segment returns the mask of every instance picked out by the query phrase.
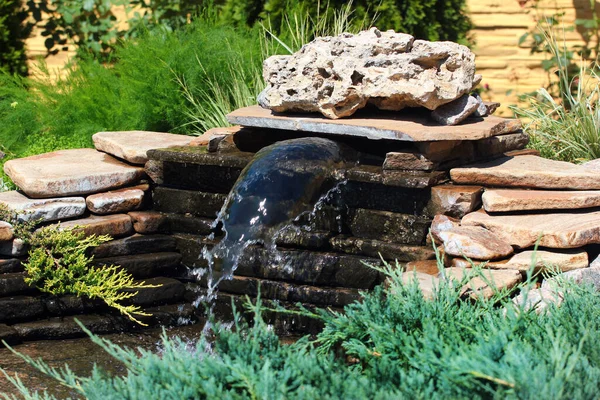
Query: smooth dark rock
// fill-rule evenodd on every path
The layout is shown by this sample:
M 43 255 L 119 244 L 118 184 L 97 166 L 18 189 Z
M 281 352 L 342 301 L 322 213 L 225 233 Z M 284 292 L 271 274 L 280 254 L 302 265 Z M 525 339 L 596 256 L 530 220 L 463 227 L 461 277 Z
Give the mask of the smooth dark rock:
M 333 250 L 352 254 L 363 255 L 377 258 L 381 257 L 388 261 L 395 261 L 404 262 L 431 259 L 435 257 L 433 249 L 429 246 L 420 246 L 400 244 L 377 240 L 352 237 L 339 236 L 330 239 Z
M 205 147 L 197 146 L 199 147 L 175 147 L 163 149 L 148 150 L 147 154 L 150 159 L 166 162 L 186 163 L 229 167 L 242 169 L 253 157 L 252 153 L 237 152 L 225 153 L 208 153 Z
M 202 258 L 202 249 L 206 246 L 209 250 L 215 245 L 216 241 L 189 234 L 178 234 L 180 233 L 172 235 L 176 241 L 177 250 L 182 256 L 181 262 L 185 267 L 192 268 L 206 268 L 208 265 L 206 260 Z
M 351 181 L 344 185 L 340 189 L 339 202 L 350 208 L 360 208 L 380 210 L 402 213 L 408 213 L 421 214 L 424 210 L 429 200 L 430 194 L 429 190 L 425 189 L 405 188 L 385 186 L 381 184 Z
M 200 235 L 208 235 L 214 230 L 213 225 L 215 218 L 211 218 L 195 217 L 187 215 L 175 214 L 168 213 L 170 214 L 165 214 L 170 232 L 175 233 L 186 233 Z
M 164 162 L 163 175 L 163 184 L 168 187 L 214 193 L 228 194 L 243 169 L 237 168 L 222 166 L 186 163 Z
M 378 277 L 378 272 L 364 264 L 379 264 L 379 260 L 375 258 L 353 256 L 334 253 L 314 252 L 289 250 L 279 251 L 274 257 L 265 249 L 258 247 L 248 247 L 244 253 L 234 274 L 265 279 L 282 280 L 311 285 L 369 289 L 373 287 Z
M 408 214 L 401 214 L 384 211 L 380 211 L 363 209 L 351 210 L 349 224 L 352 235 L 361 238 L 381 240 L 397 243 L 423 245 L 431 223 L 431 219 Z
M 100 245 L 94 249 L 92 254 L 97 258 L 101 258 L 159 252 L 169 252 L 175 250 L 175 240 L 171 236 L 159 234 L 147 235 L 138 234 L 133 236 L 121 239 L 109 241 Z
M 28 320 L 39 317 L 44 314 L 45 310 L 40 297 L 18 296 L 12 297 L 0 298 L 0 322 L 10 322 Z
M 0 324 L 0 347 L 2 346 L 2 342 L 6 342 L 8 345 L 12 345 L 16 344 L 20 342 L 20 338 L 18 332 L 12 327 L 4 324 Z
M 406 188 L 412 188 L 423 189 L 435 185 L 448 179 L 446 172 L 442 171 L 412 171 L 390 170 L 384 170 L 379 166 L 362 165 L 348 170 L 347 177 L 350 181 L 354 181 Z
M 222 194 L 209 193 L 185 190 L 181 190 L 162 187 L 158 187 L 153 190 L 154 210 L 168 213 L 189 214 L 196 216 L 209 217 L 215 218 L 225 201 L 226 195 Z
M 150 316 L 141 318 L 142 321 L 150 325 L 173 326 L 187 325 L 188 324 L 197 322 L 198 318 L 196 314 L 197 308 L 188 303 L 180 303 L 178 304 L 170 304 L 157 306 L 145 309 L 144 311 L 152 315 Z
M 294 247 L 317 250 L 327 250 L 329 246 L 329 238 L 332 234 L 331 232 L 315 231 L 308 231 L 296 226 L 288 225 L 276 233 L 275 241 L 277 246 L 286 247 Z
M 9 273 L 0 275 L 0 296 L 9 296 L 19 294 L 31 293 L 35 293 L 37 289 L 26 284 L 24 280 L 25 276 L 26 276 L 24 272 L 17 273 Z
M 108 307 L 102 300 L 98 299 L 90 300 L 90 299 L 72 295 L 67 295 L 63 296 L 49 296 L 42 298 L 46 311 L 53 316 L 63 316 L 77 314 L 81 314 L 92 311 L 106 310 Z
M 21 260 L 14 258 L 10 258 L 12 259 L 1 259 L 0 262 L 0 274 L 20 272 L 24 270 L 23 264 L 22 266 Z
M 127 256 L 120 256 L 104 258 L 99 258 L 94 260 L 93 264 L 97 266 L 108 265 L 118 265 L 137 278 L 145 278 L 160 275 L 178 275 L 180 272 L 179 267 L 181 260 L 181 254 L 174 252 L 163 252 L 159 253 L 152 253 Z
M 62 318 L 58 317 L 31 322 L 16 324 L 12 326 L 18 333 L 23 341 L 50 339 L 61 339 L 85 336 L 85 334 L 77 324 L 74 319 L 79 320 L 85 327 L 94 333 L 99 334 L 103 334 L 113 332 L 124 327 L 122 319 L 107 315 L 99 315 L 91 314 L 89 315 L 81 315 Z
M 162 277 L 157 277 L 155 278 L 145 279 L 144 282 L 149 285 L 159 285 L 158 287 L 152 288 L 126 289 L 125 292 L 137 292 L 137 295 L 126 301 L 128 303 L 140 306 L 146 306 L 177 302 L 182 300 L 185 292 L 185 285 L 181 282 L 175 279 Z
M 300 302 L 326 306 L 337 306 L 341 307 L 360 299 L 360 295 L 357 289 L 331 288 L 302 285 L 295 285 L 284 282 L 259 279 L 247 277 L 236 276 L 231 280 L 223 280 L 219 287 L 221 291 L 237 294 L 243 294 L 256 297 L 260 291 L 261 298 L 292 302 Z

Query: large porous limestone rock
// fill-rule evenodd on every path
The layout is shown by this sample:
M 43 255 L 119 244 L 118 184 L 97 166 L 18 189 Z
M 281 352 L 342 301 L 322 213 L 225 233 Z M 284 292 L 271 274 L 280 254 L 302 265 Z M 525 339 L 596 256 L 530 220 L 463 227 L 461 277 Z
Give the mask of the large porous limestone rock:
M 268 87 L 259 95 L 258 101 L 261 106 L 277 112 L 294 111 L 320 112 L 325 116 L 333 119 L 349 116 L 369 103 L 385 110 L 400 110 L 406 107 L 424 107 L 433 110 L 470 92 L 479 82 L 481 77 L 475 74 L 475 56 L 467 47 L 451 42 L 432 42 L 414 39 L 411 35 L 391 31 L 383 32 L 373 28 L 355 35 L 345 33 L 335 37 L 319 37 L 293 55 L 269 57 L 264 63 L 263 74 Z

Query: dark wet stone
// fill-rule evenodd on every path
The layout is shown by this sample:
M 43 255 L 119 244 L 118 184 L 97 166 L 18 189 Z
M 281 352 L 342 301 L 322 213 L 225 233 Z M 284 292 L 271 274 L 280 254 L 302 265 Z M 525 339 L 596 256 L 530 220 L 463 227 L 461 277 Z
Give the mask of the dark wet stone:
M 331 232 L 315 231 L 308 231 L 296 226 L 291 225 L 283 228 L 275 234 L 275 242 L 277 246 L 286 247 L 295 247 L 318 250 L 327 250 L 329 246 L 329 238 L 332 234 Z
M 97 299 L 93 300 L 73 295 L 67 295 L 63 296 L 49 296 L 42 298 L 46 311 L 53 316 L 61 316 L 77 314 L 81 314 L 95 310 L 95 311 L 107 309 L 108 306 L 101 300 Z
M 351 210 L 349 225 L 353 236 L 370 239 L 382 240 L 396 243 L 421 245 L 425 243 L 426 236 L 431 223 L 429 218 L 422 217 L 409 214 L 402 214 L 383 211 L 361 209 Z
M 4 259 L 0 260 L 0 274 L 10 273 L 21 272 L 25 269 L 24 268 L 21 263 L 21 260 L 14 258 L 10 259 Z
M 99 315 L 91 314 L 89 315 L 82 315 L 66 317 L 57 317 L 31 322 L 16 324 L 12 326 L 16 330 L 23 341 L 50 339 L 61 339 L 85 336 L 85 334 L 77 324 L 74 319 L 79 320 L 85 327 L 94 333 L 99 334 L 109 333 L 122 328 L 123 322 L 121 319 L 106 315 Z
M 175 279 L 162 277 L 157 277 L 155 278 L 145 279 L 144 282 L 149 285 L 160 285 L 160 286 L 153 288 L 126 289 L 125 292 L 138 292 L 135 296 L 130 299 L 126 300 L 127 303 L 144 306 L 172 303 L 178 302 L 182 300 L 185 292 L 185 285 L 181 282 Z
M 448 179 L 448 174 L 444 171 L 413 171 L 391 170 L 383 170 L 382 167 L 376 166 L 362 165 L 348 170 L 347 177 L 350 181 L 360 182 L 374 184 L 382 184 L 386 186 L 391 186 L 405 188 L 424 189 L 435 185 Z
M 177 275 L 180 273 L 179 266 L 182 258 L 180 254 L 175 252 L 163 252 L 159 253 L 151 253 L 126 256 L 120 256 L 104 258 L 99 258 L 94 260 L 93 264 L 97 266 L 110 265 L 118 265 L 137 278 L 145 278 L 160 275 Z
M 209 217 L 215 218 L 225 201 L 226 196 L 222 194 L 209 193 L 194 191 L 173 189 L 164 187 L 158 187 L 153 190 L 154 210 L 168 213 L 185 214 L 191 214 L 196 216 Z
M 265 249 L 258 247 L 249 247 L 245 251 L 234 274 L 265 279 L 282 280 L 313 285 L 368 289 L 373 287 L 378 276 L 375 270 L 365 265 L 364 263 L 379 264 L 379 260 L 375 258 L 353 256 L 334 253 L 313 252 L 289 250 L 281 251 L 274 257 Z
M 118 256 L 139 254 L 159 252 L 167 252 L 175 250 L 175 241 L 171 236 L 159 234 L 147 235 L 138 234 L 133 236 L 104 243 L 94 249 L 92 254 L 97 258 L 115 257 Z
M 209 249 L 213 247 L 216 242 L 215 241 L 189 234 L 178 234 L 180 233 L 172 235 L 176 241 L 177 251 L 182 255 L 181 263 L 188 268 L 204 268 L 208 266 L 206 261 L 202 257 L 202 250 L 205 246 Z
M 209 235 L 213 229 L 212 225 L 215 219 L 216 218 L 208 218 L 188 216 L 189 215 L 173 214 L 166 214 L 167 222 L 170 232 L 175 233 L 187 233 L 201 235 Z
M 13 257 L 18 257 L 26 255 L 28 250 L 28 246 L 24 244 L 23 240 L 16 238 L 9 241 L 4 241 L 0 242 L 0 255 L 4 256 Z
M 0 298 L 0 322 L 10 322 L 28 320 L 39 317 L 44 314 L 45 310 L 40 298 L 25 296 L 13 296 L 15 297 Z
M 37 289 L 26 284 L 24 280 L 25 276 L 26 276 L 24 272 L 17 273 L 9 273 L 0 275 L 0 296 L 9 296 L 18 294 L 33 293 L 37 292 Z
M 18 332 L 12 327 L 4 324 L 0 324 L 0 347 L 2 346 L 2 342 L 6 342 L 9 345 L 13 345 L 20 342 L 20 338 Z
M 344 207 L 336 207 L 332 205 L 323 205 L 313 212 L 301 214 L 294 222 L 294 226 L 303 227 L 301 228 L 316 232 L 328 232 L 341 233 L 346 229 L 345 224 L 345 220 L 346 208 L 344 203 Z M 339 203 L 339 199 L 335 200 Z
M 428 259 L 435 257 L 435 253 L 430 246 L 419 246 L 394 243 L 376 240 L 351 237 L 338 236 L 330 240 L 333 250 L 353 254 L 365 255 L 376 258 L 382 257 L 386 260 L 404 262 Z
M 237 168 L 222 166 L 186 163 L 164 162 L 163 175 L 163 184 L 168 187 L 192 190 L 196 190 L 206 192 L 228 194 L 241 172 L 243 168 Z
M 341 307 L 360 299 L 360 295 L 358 289 L 332 288 L 302 285 L 295 285 L 284 282 L 245 277 L 238 276 L 234 276 L 232 280 L 222 280 L 219 287 L 221 291 L 230 293 L 248 295 L 256 298 L 260 290 L 261 298 L 292 302 L 292 303 L 299 302 L 325 306 L 336 306 Z
M 349 208 L 360 208 L 380 210 L 402 213 L 421 214 L 425 209 L 430 197 L 430 191 L 426 189 L 405 188 L 385 186 L 381 184 L 351 181 L 341 187 L 340 202 Z
M 193 147 L 175 147 L 163 149 L 156 149 L 148 151 L 147 154 L 150 159 L 166 162 L 185 163 L 208 165 L 237 168 L 244 168 L 249 163 L 253 156 L 252 153 L 235 152 L 227 153 L 208 153 L 205 147 L 201 146 Z
M 150 316 L 141 318 L 142 321 L 150 325 L 175 326 L 184 325 L 197 322 L 198 318 L 196 314 L 197 309 L 192 304 L 186 303 L 181 303 L 175 304 L 162 305 L 144 309 L 144 311 L 152 315 Z

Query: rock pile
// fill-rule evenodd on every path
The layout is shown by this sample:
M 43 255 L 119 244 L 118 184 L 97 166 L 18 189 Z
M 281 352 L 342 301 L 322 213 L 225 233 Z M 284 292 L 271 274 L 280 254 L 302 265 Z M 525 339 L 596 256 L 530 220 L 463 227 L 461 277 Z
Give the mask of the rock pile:
M 380 109 L 397 111 L 409 107 L 422 107 L 433 110 L 432 117 L 443 125 L 456 125 L 472 114 L 477 117 L 488 116 L 488 110 L 478 96 L 468 95 L 480 83 L 481 76 L 475 74 L 475 56 L 467 47 L 451 42 L 432 42 L 416 39 L 411 35 L 389 31 L 383 32 L 373 28 L 356 35 L 345 33 L 335 37 L 319 37 L 294 54 L 286 56 L 272 56 L 265 61 L 263 75 L 268 87 L 258 96 L 258 103 L 263 107 L 278 112 L 296 111 L 319 112 L 326 117 L 334 119 L 350 116 L 370 103 Z
M 188 144 L 192 138 L 169 134 L 146 132 L 107 132 L 95 134 L 94 139 L 97 149 L 65 150 L 9 161 L 5 165 L 5 171 L 20 190 L 0 193 L 0 203 L 17 214 L 20 221 L 39 221 L 40 226 L 81 227 L 86 234 L 109 235 L 115 239 L 96 248 L 94 252 L 96 265 L 120 265 L 138 279 L 162 287 L 143 289 L 131 300 L 153 315 L 146 323 L 174 324 L 179 318 L 193 318 L 193 307 L 184 300 L 185 285 L 178 279 L 183 273 L 180 266 L 181 255 L 177 252 L 175 240 L 167 234 L 164 219 L 160 214 L 151 210 L 152 183 L 145 174 L 143 165 L 147 160 L 145 153 L 150 147 Z M 96 332 L 107 332 L 131 327 L 130 321 L 111 314 L 103 303 L 70 296 L 55 297 L 43 294 L 25 284 L 23 263 L 28 249 L 20 239 L 13 237 L 12 225 L 2 221 L 0 225 L 0 336 L 14 340 L 67 337 L 82 334 L 73 317 L 86 312 L 85 323 Z

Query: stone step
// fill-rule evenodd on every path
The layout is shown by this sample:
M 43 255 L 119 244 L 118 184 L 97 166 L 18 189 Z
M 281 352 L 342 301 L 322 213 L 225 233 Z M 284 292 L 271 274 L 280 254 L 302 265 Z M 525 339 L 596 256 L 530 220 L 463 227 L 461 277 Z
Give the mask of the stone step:
M 554 271 L 564 272 L 589 267 L 588 255 L 586 251 L 579 249 L 558 251 L 538 250 L 536 251 L 524 251 L 514 255 L 510 259 L 501 261 L 490 261 L 485 264 L 486 268 L 495 269 L 505 269 L 516 270 L 525 273 L 534 265 L 534 272 L 556 272 Z M 458 258 L 452 260 L 452 265 L 458 267 L 465 267 L 470 268 L 471 264 L 463 259 Z M 475 264 L 480 263 L 476 261 Z
M 429 205 L 430 212 L 434 215 L 438 214 L 442 214 L 457 218 L 461 218 L 466 214 L 476 210 L 480 207 L 482 199 L 483 187 L 479 186 L 449 185 L 439 185 L 431 188 L 431 201 Z
M 195 217 L 191 216 L 178 214 L 166 213 L 165 216 L 168 230 L 173 233 L 186 233 L 200 235 L 208 235 L 215 229 L 212 226 L 216 218 Z
M 322 252 L 313 252 L 298 250 L 280 250 L 274 260 L 265 249 L 255 246 L 247 248 L 240 259 L 235 275 L 294 282 L 311 285 L 334 286 L 353 288 L 370 289 L 377 283 L 379 277 L 378 272 L 364 264 L 380 265 L 379 258 Z M 208 262 L 202 258 L 202 250 L 206 245 L 209 250 L 215 242 L 205 241 L 191 235 L 175 235 L 182 257 L 182 263 L 191 268 L 208 268 Z
M 78 217 L 84 214 L 86 210 L 85 198 L 81 197 L 69 197 L 41 199 L 32 199 L 17 191 L 9 191 L 0 193 L 0 204 L 6 205 L 8 209 L 17 213 L 17 218 L 22 222 L 40 220 L 40 222 L 45 222 L 70 219 Z
M 86 203 L 87 207 L 92 213 L 102 215 L 121 213 L 127 213 L 127 212 L 139 209 L 142 205 L 144 200 L 145 192 L 149 189 L 149 185 L 138 185 L 138 186 L 90 195 L 86 199 Z
M 154 277 L 156 278 L 144 279 L 145 284 L 158 286 L 153 288 L 147 288 L 125 289 L 124 292 L 137 292 L 137 294 L 133 297 L 124 302 L 124 303 L 147 307 L 162 304 L 169 304 L 179 302 L 183 299 L 185 291 L 185 285 L 181 282 L 175 279 L 163 277 Z
M 22 272 L 24 269 L 20 259 L 14 258 L 11 258 L 7 259 L 0 259 L 0 274 L 20 272 Z
M 205 147 L 182 147 L 180 148 L 154 149 L 147 152 L 150 160 L 165 162 L 172 162 L 182 164 L 186 163 L 191 164 L 209 165 L 242 169 L 251 161 L 254 155 L 253 153 L 238 152 L 224 153 L 208 153 Z
M 219 283 L 219 290 L 224 292 L 255 297 L 260 293 L 261 298 L 283 301 L 294 303 L 298 302 L 324 306 L 331 306 L 342 307 L 360 299 L 360 294 L 357 289 L 335 288 L 301 285 L 296 285 L 284 282 L 238 276 L 234 276 L 232 280 L 224 280 Z
M 28 251 L 28 245 L 25 244 L 22 239 L 14 238 L 13 240 L 0 242 L 0 256 L 16 257 L 20 257 L 26 255 Z
M 334 251 L 377 258 L 381 257 L 387 261 L 392 262 L 396 261 L 403 262 L 422 260 L 433 258 L 435 254 L 431 246 L 420 246 L 400 244 L 377 240 L 359 238 L 348 236 L 337 236 L 330 239 L 330 242 Z
M 26 276 L 26 272 L 18 272 L 12 273 L 0 274 L 0 297 L 4 297 L 22 294 L 32 294 L 38 292 L 36 288 L 29 285 L 25 283 L 24 279 Z
M 206 192 L 228 194 L 241 173 L 242 168 L 214 165 L 207 165 L 188 163 L 182 163 L 166 161 L 163 164 L 163 185 L 174 188 L 201 191 Z M 247 156 L 242 159 L 247 161 Z
M 143 235 L 137 234 L 126 238 L 114 240 L 104 243 L 93 249 L 92 253 L 97 259 L 111 257 L 151 253 L 158 252 L 170 252 L 175 250 L 176 246 L 175 240 L 172 236 L 159 234 L 153 235 Z
M 5 163 L 4 171 L 21 190 L 28 196 L 34 198 L 44 198 L 61 197 L 96 193 L 131 185 L 138 183 L 145 175 L 143 168 L 136 167 L 123 163 L 108 155 L 92 149 L 73 149 L 59 151 L 17 159 L 10 160 Z
M 12 323 L 18 321 L 23 321 L 38 318 L 44 315 L 45 311 L 44 305 L 40 297 L 20 296 L 13 296 L 7 297 L 0 298 L 0 322 L 5 323 Z
M 365 209 L 350 210 L 348 224 L 352 235 L 356 237 L 379 240 L 402 244 L 407 244 L 420 245 L 424 244 L 431 222 L 430 218 L 406 214 L 394 213 L 386 211 L 371 210 Z
M 173 189 L 165 187 L 156 187 L 153 193 L 154 209 L 165 213 L 188 214 L 195 216 L 216 218 L 217 213 L 219 212 L 225 201 L 226 195 L 222 194 Z
M 482 185 L 488 187 L 515 187 L 549 189 L 560 189 L 589 190 L 600 189 L 600 176 L 598 172 L 587 168 L 566 162 L 550 160 L 530 155 L 514 157 L 509 157 L 496 160 L 487 163 L 452 169 L 450 173 L 451 179 L 456 183 Z
M 166 214 L 155 211 L 132 211 L 128 213 L 132 220 L 133 228 L 137 234 L 153 234 L 163 232 L 168 232 L 169 230 Z
M 347 179 L 352 181 L 376 184 L 382 184 L 386 186 L 421 189 L 427 188 L 441 183 L 448 180 L 448 174 L 444 171 L 414 171 L 392 170 L 383 170 L 381 166 L 361 165 L 348 170 L 346 174 Z
M 339 195 L 336 196 L 336 201 L 350 208 L 358 208 L 378 210 L 417 215 L 423 215 L 426 211 L 426 207 L 430 198 L 430 189 L 407 188 L 387 186 L 379 183 L 372 183 L 364 182 L 350 181 L 346 184 L 341 186 Z
M 112 257 L 94 259 L 93 264 L 97 266 L 110 265 L 118 265 L 137 278 L 146 278 L 161 275 L 174 276 L 179 275 L 184 272 L 180 267 L 180 263 L 182 258 L 181 254 L 174 252 L 163 252 L 161 253 L 152 253 L 132 255 L 127 255 Z
M 96 149 L 107 153 L 133 164 L 145 164 L 148 160 L 147 154 L 148 150 L 173 147 L 178 146 L 187 146 L 195 138 L 190 136 L 180 135 L 160 132 L 138 131 L 115 131 L 113 132 L 99 132 L 93 135 L 92 138 Z
M 560 191 L 538 190 L 518 190 L 496 189 L 487 189 L 483 195 L 483 201 L 484 209 L 489 212 L 531 211 L 534 210 L 567 210 L 600 207 L 600 191 Z
M 461 222 L 463 226 L 481 226 L 491 231 L 514 247 L 522 249 L 534 246 L 539 238 L 539 246 L 557 249 L 579 248 L 587 245 L 600 243 L 600 211 L 593 209 L 589 211 L 556 212 L 540 214 L 501 215 L 491 215 L 482 210 L 466 215 Z
M 95 235 L 108 235 L 114 238 L 126 236 L 133 234 L 133 229 L 131 217 L 126 214 L 116 214 L 112 215 L 98 216 L 93 215 L 89 217 L 76 220 L 67 221 L 60 224 L 61 229 L 78 227 L 84 232 L 86 236 Z M 59 225 L 53 225 L 57 227 Z

